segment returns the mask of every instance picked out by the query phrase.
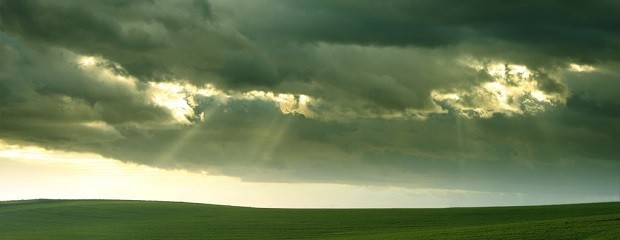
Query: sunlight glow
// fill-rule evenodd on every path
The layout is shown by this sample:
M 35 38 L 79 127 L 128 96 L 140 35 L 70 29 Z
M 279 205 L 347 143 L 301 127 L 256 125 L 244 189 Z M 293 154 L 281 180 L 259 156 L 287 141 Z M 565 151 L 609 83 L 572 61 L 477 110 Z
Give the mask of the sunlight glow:
M 505 104 L 507 100 L 507 92 L 505 88 L 501 83 L 497 82 L 490 82 L 484 84 L 483 87 L 488 91 L 495 95 L 500 103 Z
M 83 67 L 88 67 L 93 66 L 98 62 L 97 58 L 96 58 L 92 56 L 81 56 L 83 57 L 79 57 L 78 62 L 79 65 Z
M 531 96 L 538 101 L 543 102 L 550 102 L 549 96 L 544 93 L 544 92 L 537 90 L 531 92 Z
M 254 90 L 252 91 L 246 92 L 242 95 L 244 99 L 258 99 L 266 101 L 271 101 L 275 102 L 282 113 L 287 114 L 296 113 L 301 114 L 308 117 L 315 117 L 316 115 L 309 107 L 314 101 L 311 97 L 301 94 L 302 95 L 297 95 L 285 93 L 277 93 L 261 91 Z
M 191 121 L 187 118 L 195 115 L 194 108 L 196 104 L 192 97 L 196 94 L 196 88 L 188 85 L 183 85 L 176 83 L 170 83 L 166 82 L 156 83 L 150 82 L 148 91 L 154 104 L 160 106 L 167 108 L 171 113 L 172 117 L 180 123 L 185 124 L 191 124 Z
M 192 123 L 194 119 L 199 120 L 204 122 L 206 117 L 203 111 L 197 114 L 195 109 L 198 105 L 196 97 L 202 96 L 212 98 L 224 105 L 229 99 L 250 100 L 257 100 L 271 102 L 275 103 L 276 105 L 283 114 L 301 114 L 307 117 L 314 117 L 317 115 L 308 107 L 315 101 L 311 97 L 302 94 L 298 95 L 287 93 L 277 93 L 254 90 L 242 93 L 238 93 L 228 94 L 212 85 L 208 84 L 202 88 L 186 83 L 180 82 L 163 82 L 159 83 L 149 82 L 148 94 L 155 105 L 164 107 L 169 110 L 176 121 L 186 125 Z
M 492 117 L 494 113 L 502 113 L 509 116 L 515 114 L 534 114 L 544 110 L 546 105 L 552 105 L 565 102 L 565 97 L 558 94 L 550 94 L 543 91 L 539 88 L 538 80 L 531 78 L 535 75 L 526 66 L 499 62 L 484 62 L 468 58 L 461 61 L 467 66 L 478 71 L 482 71 L 493 77 L 493 80 L 465 89 L 451 89 L 450 91 L 434 90 L 431 93 L 431 97 L 436 103 L 453 108 L 461 112 L 462 115 L 469 118 L 474 117 L 478 117 L 487 118 Z
M 124 76 L 113 70 L 122 70 L 121 66 L 117 64 L 101 58 L 92 56 L 77 56 L 77 62 L 80 69 L 89 74 L 96 77 L 98 81 L 116 84 L 121 84 L 125 86 L 123 87 L 128 87 L 130 91 L 135 91 L 137 80 L 130 76 Z
M 596 71 L 596 68 L 592 66 L 588 65 L 581 65 L 573 63 L 569 65 L 569 71 L 578 72 L 591 72 Z

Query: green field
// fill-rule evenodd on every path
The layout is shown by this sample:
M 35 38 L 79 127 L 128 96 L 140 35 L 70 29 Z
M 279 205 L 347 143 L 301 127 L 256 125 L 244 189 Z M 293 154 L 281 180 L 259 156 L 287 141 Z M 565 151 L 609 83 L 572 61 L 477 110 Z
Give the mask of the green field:
M 0 239 L 620 239 L 620 202 L 545 206 L 427 209 L 265 209 L 184 203 L 110 200 L 29 200 L 0 202 Z

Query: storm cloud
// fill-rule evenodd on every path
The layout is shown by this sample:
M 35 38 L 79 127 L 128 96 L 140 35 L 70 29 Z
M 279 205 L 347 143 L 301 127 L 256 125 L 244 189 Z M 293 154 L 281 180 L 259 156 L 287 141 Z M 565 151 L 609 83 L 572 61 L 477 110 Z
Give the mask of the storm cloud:
M 620 29 L 620 3 L 613 1 L 580 1 L 568 3 L 553 1 L 524 1 L 508 3 L 481 1 L 223 1 L 4 1 L 0 1 L 0 138 L 9 143 L 38 145 L 45 148 L 96 153 L 119 160 L 165 168 L 185 169 L 239 177 L 247 181 L 276 182 L 323 182 L 515 192 L 571 192 L 576 188 L 585 193 L 614 195 L 618 188 L 620 124 Z

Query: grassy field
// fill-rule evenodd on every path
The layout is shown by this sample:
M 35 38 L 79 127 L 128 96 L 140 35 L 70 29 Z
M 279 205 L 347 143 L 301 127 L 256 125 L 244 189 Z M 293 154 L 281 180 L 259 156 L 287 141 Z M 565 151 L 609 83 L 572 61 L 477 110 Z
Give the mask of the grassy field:
M 0 202 L 0 239 L 620 239 L 620 202 L 604 203 L 523 207 L 455 208 L 441 209 L 270 209 L 250 208 L 184 203 L 110 200 L 29 200 Z

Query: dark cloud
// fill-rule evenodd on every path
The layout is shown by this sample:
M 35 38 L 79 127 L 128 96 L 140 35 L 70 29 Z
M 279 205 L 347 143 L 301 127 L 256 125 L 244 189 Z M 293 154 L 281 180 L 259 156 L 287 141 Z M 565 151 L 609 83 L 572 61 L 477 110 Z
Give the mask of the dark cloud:
M 257 56 L 246 56 L 242 54 L 237 55 L 232 55 L 227 58 L 220 69 L 216 70 L 220 75 L 226 79 L 226 85 L 234 88 L 258 86 L 274 87 L 280 80 L 275 68 L 268 63 L 265 59 L 261 59 Z
M 235 55 L 246 54 L 245 58 L 250 58 L 257 53 L 252 51 L 242 37 L 218 27 L 212 22 L 211 6 L 207 1 L 179 2 L 140 1 L 129 3 L 122 3 L 102 1 L 89 2 L 75 1 L 61 1 L 49 2 L 29 1 L 4 1 L 1 14 L 4 30 L 12 32 L 30 41 L 41 42 L 70 49 L 82 54 L 103 56 L 125 67 L 129 73 L 142 79 L 161 80 L 161 75 L 168 76 L 173 75 L 204 83 L 207 78 L 214 78 L 207 73 L 213 73 L 224 66 L 228 53 L 221 49 L 236 50 Z
M 124 83 L 108 79 L 99 72 L 87 71 L 79 68 L 75 53 L 60 49 L 43 47 L 39 45 L 24 45 L 14 37 L 1 32 L 2 46 L 1 54 L 3 61 L 3 70 L 0 81 L 2 95 L 0 101 L 3 105 L 0 109 L 1 121 L 0 127 L 6 137 L 38 142 L 45 144 L 56 144 L 80 151 L 80 143 L 104 142 L 118 138 L 118 133 L 109 129 L 94 129 L 84 124 L 103 122 L 111 124 L 118 124 L 136 122 L 144 124 L 172 119 L 167 111 L 149 104 L 145 93 L 139 90 L 139 86 L 130 87 Z
M 447 89 L 481 80 L 476 71 L 462 67 L 457 58 L 470 55 L 479 58 L 493 58 L 527 65 L 540 72 L 541 89 L 552 92 L 563 91 L 563 86 L 554 79 L 545 76 L 545 71 L 552 71 L 564 62 L 557 59 L 569 58 L 575 61 L 590 58 L 600 60 L 613 59 L 609 52 L 617 47 L 617 34 L 608 22 L 617 22 L 614 17 L 601 18 L 606 14 L 590 14 L 589 8 L 614 9 L 613 3 L 604 3 L 613 6 L 571 6 L 557 6 L 544 2 L 522 3 L 517 6 L 505 4 L 487 6 L 480 1 L 456 6 L 434 1 L 396 1 L 362 4 L 347 2 L 258 2 L 248 3 L 192 1 L 169 2 L 165 1 L 139 1 L 130 3 L 65 1 L 46 2 L 28 1 L 3 1 L 2 28 L 29 41 L 48 43 L 83 54 L 100 56 L 120 64 L 132 75 L 143 81 L 164 81 L 174 78 L 182 78 L 196 84 L 213 83 L 230 90 L 267 89 L 307 94 L 349 106 L 353 111 L 380 112 L 401 111 L 408 108 L 427 110 L 433 107 L 430 91 L 439 88 Z M 573 42 L 580 29 L 601 32 L 588 37 L 596 43 L 581 44 Z M 567 29 L 567 37 L 550 32 L 531 34 L 522 30 L 545 32 L 536 28 Z M 377 47 L 358 47 L 349 45 L 372 45 Z M 553 14 L 544 19 L 540 16 Z
M 470 42 L 483 43 L 497 41 L 509 42 L 525 47 L 525 50 L 542 52 L 555 57 L 566 57 L 581 61 L 598 61 L 608 59 L 619 59 L 612 53 L 620 48 L 618 40 L 620 36 L 616 26 L 620 23 L 620 19 L 615 13 L 620 10 L 620 4 L 615 1 L 575 1 L 571 2 L 549 1 L 529 1 L 509 2 L 469 1 L 462 2 L 444 1 L 396 1 L 372 1 L 276 1 L 278 8 L 260 8 L 244 22 L 247 27 L 242 29 L 250 35 L 263 38 L 288 38 L 303 42 L 331 42 L 345 44 L 441 47 Z M 265 18 L 258 21 L 252 21 L 259 15 Z
M 443 1 L 385 1 L 381 2 L 285 1 L 251 2 L 217 1 L 0 1 L 0 138 L 9 142 L 40 145 L 47 148 L 96 153 L 119 160 L 166 168 L 178 168 L 236 176 L 249 181 L 292 182 L 324 182 L 516 192 L 570 192 L 576 189 L 581 193 L 616 194 L 619 166 L 616 143 L 620 138 L 618 67 L 618 16 L 617 1 L 559 3 L 555 1 L 500 3 L 477 1 L 450 3 Z M 157 93 L 158 82 L 180 88 L 204 88 L 211 83 L 221 95 L 201 95 L 186 89 Z M 301 104 L 302 94 L 311 100 L 307 112 L 286 110 Z M 294 106 L 278 103 L 279 93 L 293 93 Z M 253 90 L 261 91 L 263 98 L 242 95 Z M 173 104 L 172 108 L 153 99 L 158 97 Z M 571 63 L 588 70 L 581 72 L 571 69 Z M 80 64 L 84 56 L 91 56 L 92 63 Z

